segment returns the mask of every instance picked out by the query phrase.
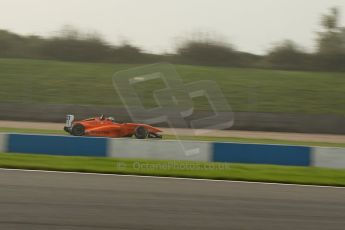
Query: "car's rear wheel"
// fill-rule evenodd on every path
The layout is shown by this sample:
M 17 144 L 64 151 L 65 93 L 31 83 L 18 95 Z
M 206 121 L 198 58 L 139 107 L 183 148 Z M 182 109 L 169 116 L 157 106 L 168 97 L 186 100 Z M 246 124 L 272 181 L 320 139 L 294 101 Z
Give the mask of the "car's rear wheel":
M 135 133 L 134 134 L 137 139 L 145 139 L 147 138 L 149 133 L 148 132 L 143 126 L 139 126 L 135 129 Z
M 75 124 L 75 126 L 74 124 L 71 130 L 71 134 L 75 136 L 83 136 L 85 133 L 85 127 L 83 125 L 79 124 Z

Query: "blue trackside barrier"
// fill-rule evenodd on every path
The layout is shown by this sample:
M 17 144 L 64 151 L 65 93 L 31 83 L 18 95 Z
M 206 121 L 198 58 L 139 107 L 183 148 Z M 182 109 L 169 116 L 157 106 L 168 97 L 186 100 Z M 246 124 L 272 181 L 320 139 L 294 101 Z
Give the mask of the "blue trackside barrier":
M 153 159 L 180 160 L 209 161 L 220 162 L 264 164 L 299 166 L 312 166 L 330 168 L 345 168 L 345 148 L 319 147 L 290 146 L 280 145 L 249 144 L 233 143 L 220 143 L 189 141 L 185 144 L 191 147 L 200 148 L 200 154 L 190 156 L 179 153 L 175 149 L 181 145 L 178 141 L 150 140 L 117 139 L 89 137 L 81 137 L 50 135 L 10 134 L 0 134 L 0 152 L 9 152 L 41 154 L 77 156 L 111 157 Z
M 213 148 L 213 161 L 218 162 L 248 163 L 261 164 L 287 165 L 294 166 L 311 166 L 311 147 L 295 146 L 274 145 L 252 144 L 228 143 L 214 143 Z
M 97 138 L 79 137 L 65 136 L 43 135 L 36 135 L 14 134 L 9 134 L 8 138 L 8 142 L 7 151 L 10 152 L 26 153 L 45 154 L 57 155 L 80 156 L 88 156 L 105 157 L 107 152 L 107 138 Z

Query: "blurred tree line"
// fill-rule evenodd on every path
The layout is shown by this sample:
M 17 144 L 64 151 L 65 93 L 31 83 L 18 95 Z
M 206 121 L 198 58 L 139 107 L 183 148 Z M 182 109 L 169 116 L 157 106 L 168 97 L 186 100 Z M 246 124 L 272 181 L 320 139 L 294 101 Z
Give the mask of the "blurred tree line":
M 236 50 L 233 46 L 214 39 L 194 39 L 184 40 L 177 48 L 175 54 L 151 54 L 143 51 L 139 48 L 128 43 L 116 46 L 109 44 L 99 34 L 84 34 L 73 28 L 68 26 L 64 28 L 55 36 L 47 38 L 36 36 L 23 36 L 4 30 L 0 30 L 0 58 L 26 58 L 47 59 L 69 61 L 92 62 L 127 63 L 148 63 L 164 61 L 180 64 L 205 65 L 212 66 L 265 68 L 295 70 L 318 70 L 345 71 L 345 27 L 339 26 L 339 10 L 333 7 L 328 13 L 322 16 L 321 21 L 322 30 L 317 35 L 317 51 L 313 53 L 306 52 L 294 42 L 289 40 L 283 41 L 277 44 L 265 55 L 257 55 L 243 52 Z

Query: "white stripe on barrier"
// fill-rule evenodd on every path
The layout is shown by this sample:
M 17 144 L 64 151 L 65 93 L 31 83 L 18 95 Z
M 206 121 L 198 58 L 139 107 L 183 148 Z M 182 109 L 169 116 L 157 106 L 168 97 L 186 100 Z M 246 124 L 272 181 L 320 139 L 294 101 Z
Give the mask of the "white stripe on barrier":
M 8 137 L 7 139 L 7 134 L 1 134 L 0 132 L 0 152 L 6 152 L 7 150 L 7 141 Z
M 127 158 L 156 159 L 179 160 L 206 161 L 211 161 L 212 149 L 212 143 L 207 142 L 185 141 L 181 142 L 181 141 L 172 140 L 168 141 L 156 140 L 147 140 L 125 139 L 110 139 L 108 143 L 108 156 L 111 157 Z
M 312 151 L 312 155 L 313 157 L 312 161 L 312 165 L 317 167 L 336 168 L 345 168 L 345 148 L 336 148 L 328 147 L 330 148 L 324 147 L 314 147 Z

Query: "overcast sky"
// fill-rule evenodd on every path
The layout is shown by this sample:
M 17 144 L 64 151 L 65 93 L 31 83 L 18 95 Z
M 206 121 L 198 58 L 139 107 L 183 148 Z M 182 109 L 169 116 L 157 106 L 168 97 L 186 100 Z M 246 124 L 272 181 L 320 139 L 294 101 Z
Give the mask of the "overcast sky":
M 46 36 L 52 35 L 64 25 L 71 25 L 86 31 L 97 31 L 104 36 L 106 40 L 114 44 L 127 40 L 147 51 L 159 53 L 164 52 L 170 52 L 176 45 L 178 38 L 188 37 L 195 32 L 207 32 L 235 45 L 239 50 L 260 54 L 264 53 L 275 43 L 284 39 L 290 39 L 295 41 L 311 52 L 315 46 L 316 33 L 319 29 L 320 14 L 327 13 L 327 9 L 333 6 L 338 6 L 342 11 L 341 24 L 345 26 L 345 0 L 97 0 L 0 0 L 0 29 L 7 29 L 22 34 L 36 34 Z

